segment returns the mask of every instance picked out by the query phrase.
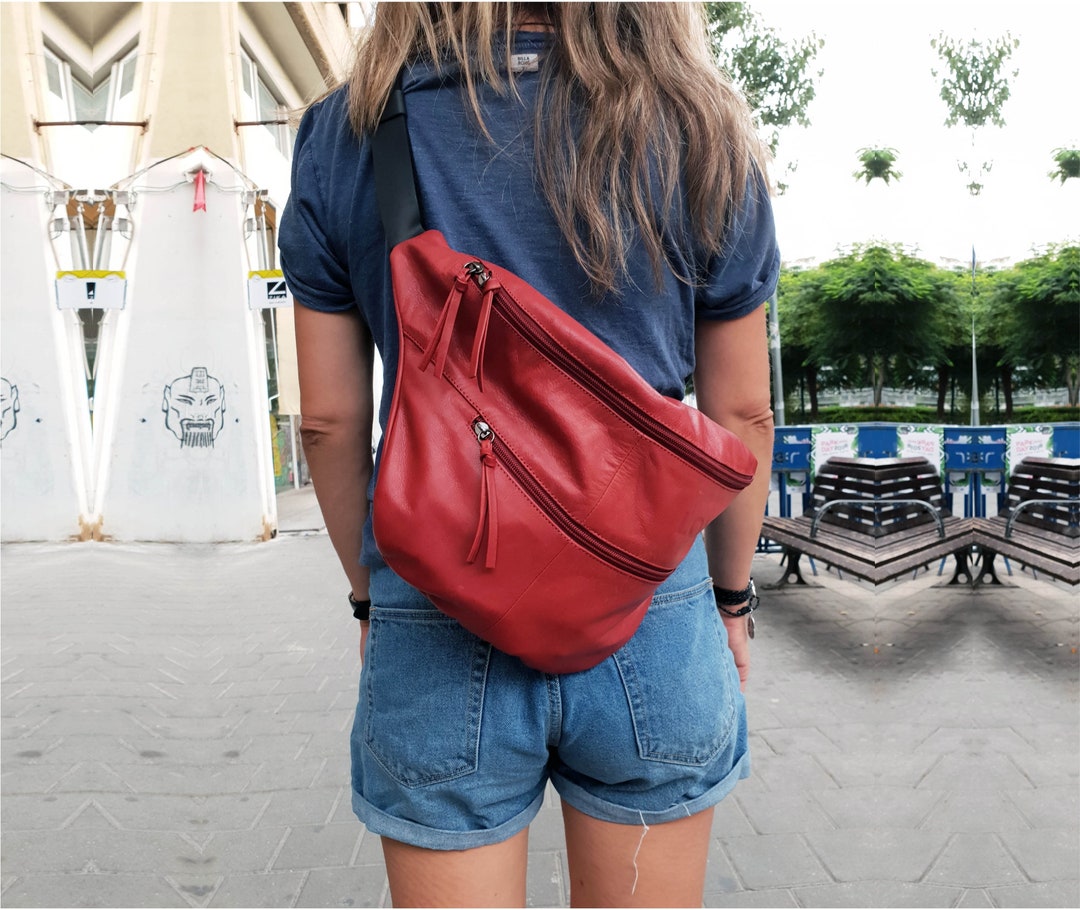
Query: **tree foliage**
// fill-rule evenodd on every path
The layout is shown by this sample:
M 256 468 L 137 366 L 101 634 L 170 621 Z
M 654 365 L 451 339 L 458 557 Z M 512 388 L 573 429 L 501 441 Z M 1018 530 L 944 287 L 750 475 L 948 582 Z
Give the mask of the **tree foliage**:
M 812 33 L 802 39 L 784 41 L 771 26 L 766 25 L 756 12 L 743 3 L 711 2 L 705 4 L 710 40 L 718 61 L 747 99 L 761 126 L 770 131 L 766 139 L 775 154 L 779 139 L 779 128 L 793 124 L 809 126 L 808 108 L 816 95 L 815 80 L 823 74 L 821 70 L 813 71 L 813 61 L 825 42 Z
M 961 173 L 970 177 L 970 181 L 967 185 L 967 189 L 972 196 L 978 196 L 984 187 L 982 180 L 991 172 L 993 163 L 992 161 L 984 161 L 979 165 L 964 161 L 958 161 L 958 168 Z
M 1080 149 L 1070 148 L 1059 148 L 1052 151 L 1055 168 L 1047 174 L 1053 180 L 1058 180 L 1062 185 L 1069 179 L 1080 177 Z
M 873 386 L 875 403 L 880 403 L 882 385 L 914 389 L 937 388 L 937 414 L 944 419 L 949 390 L 968 396 L 972 391 L 972 331 L 974 326 L 980 394 L 985 396 L 996 386 L 1004 395 L 1005 417 L 1012 417 L 1014 390 L 1068 387 L 1070 403 L 1075 407 L 1080 397 L 1080 246 L 1053 247 L 1008 269 L 941 268 L 897 248 L 879 244 L 855 249 L 813 269 L 784 269 L 779 285 L 779 309 L 784 377 L 789 390 L 801 386 L 809 391 L 811 416 L 818 415 L 818 392 L 830 386 L 853 389 Z
M 934 265 L 895 248 L 874 245 L 825 264 L 826 279 L 822 284 L 820 301 L 824 318 L 819 340 L 845 360 L 858 359 L 862 362 L 865 378 L 874 388 L 874 405 L 880 405 L 882 388 L 889 379 L 899 379 L 940 358 L 943 347 L 943 328 L 937 303 L 944 285 L 936 279 Z
M 823 276 L 821 269 L 804 270 L 783 268 L 778 287 L 778 319 L 781 335 L 781 364 L 786 386 L 790 389 L 798 386 L 806 390 L 810 399 L 810 412 L 816 415 L 818 411 L 818 391 L 823 386 L 821 368 L 829 367 L 827 375 L 833 382 L 842 382 L 842 374 L 833 370 L 836 361 L 816 338 L 819 323 L 817 301 Z
M 946 126 L 965 125 L 971 129 L 973 151 L 977 130 L 990 124 L 1000 127 L 1005 125 L 1003 108 L 1011 93 L 1010 79 L 1019 76 L 1019 70 L 1007 71 L 1006 63 L 1020 43 L 1008 33 L 997 38 L 983 41 L 972 39 L 965 41 L 942 33 L 930 43 L 945 64 L 945 70 L 931 70 L 933 76 L 941 81 L 940 96 L 947 106 Z M 959 170 L 968 177 L 967 189 L 972 196 L 978 196 L 984 187 L 984 179 L 991 169 L 993 161 L 985 161 L 981 164 L 958 161 Z
M 898 180 L 902 177 L 902 173 L 894 167 L 899 154 L 895 148 L 864 148 L 857 151 L 861 167 L 852 174 L 856 180 L 863 179 L 867 185 L 874 179 L 880 179 L 887 185 L 893 180 Z
M 1069 390 L 1069 403 L 1075 406 L 1080 398 L 1080 258 L 1080 246 L 1067 246 L 1051 249 L 998 274 L 989 290 L 988 310 L 1000 325 L 1002 362 L 1014 368 L 1024 367 L 1034 373 L 1035 382 L 1040 385 L 1064 384 Z
M 819 372 L 826 367 L 855 386 L 872 385 L 875 405 L 880 405 L 882 390 L 888 381 L 902 386 L 914 383 L 925 366 L 933 367 L 943 360 L 946 334 L 944 298 L 956 293 L 955 280 L 932 264 L 894 247 L 875 245 L 856 249 L 841 257 L 790 278 L 780 287 L 782 350 L 789 344 L 791 320 L 800 321 L 795 340 L 804 364 Z
M 933 77 L 941 79 L 940 95 L 948 110 L 945 126 L 954 126 L 959 123 L 971 128 L 978 128 L 990 124 L 1000 127 L 1004 126 L 1003 108 L 1011 93 L 1007 62 L 1020 43 L 1008 33 L 995 39 L 965 41 L 942 33 L 930 43 L 945 65 L 944 71 L 932 70 Z M 1019 70 L 1012 70 L 1011 78 L 1018 76 Z

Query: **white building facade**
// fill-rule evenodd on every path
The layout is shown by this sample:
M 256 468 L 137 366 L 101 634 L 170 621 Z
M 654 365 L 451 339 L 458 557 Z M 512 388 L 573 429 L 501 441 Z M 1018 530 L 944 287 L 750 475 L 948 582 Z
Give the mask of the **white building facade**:
M 276 268 L 275 219 L 287 199 L 296 112 L 344 77 L 366 8 L 358 3 L 68 3 L 0 3 L 0 315 L 0 470 L 3 540 L 99 539 L 204 542 L 271 538 L 276 532 L 275 489 L 300 479 L 296 448 L 295 358 L 288 299 Z

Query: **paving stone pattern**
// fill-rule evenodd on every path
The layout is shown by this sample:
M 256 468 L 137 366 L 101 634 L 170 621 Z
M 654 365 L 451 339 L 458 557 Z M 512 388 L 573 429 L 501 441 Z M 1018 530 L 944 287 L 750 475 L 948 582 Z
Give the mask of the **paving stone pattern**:
M 266 543 L 209 545 L 13 544 L 2 549 L 2 904 L 12 907 L 388 907 L 389 899 L 380 846 L 350 812 L 347 746 L 359 669 L 356 628 L 343 605 L 343 580 L 325 533 L 290 533 Z M 929 574 L 875 591 L 820 571 L 811 585 L 764 592 L 748 701 L 752 727 L 753 775 L 716 809 L 705 906 L 967 907 L 1080 905 L 1080 720 L 1077 591 L 1017 574 L 999 588 L 968 592 Z M 551 791 L 530 835 L 529 905 L 568 905 L 567 865 L 557 797 Z M 313 526 L 310 492 L 289 497 L 301 527 Z M 777 556 L 756 559 L 755 573 L 766 584 L 780 575 Z

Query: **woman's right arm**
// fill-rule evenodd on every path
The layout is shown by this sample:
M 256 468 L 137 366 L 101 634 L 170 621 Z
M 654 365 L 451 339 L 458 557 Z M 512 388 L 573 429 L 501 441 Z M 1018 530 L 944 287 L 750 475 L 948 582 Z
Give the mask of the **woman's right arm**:
M 371 444 L 374 409 L 372 381 L 374 353 L 370 333 L 358 310 L 325 313 L 295 302 L 294 313 L 301 402 L 301 437 L 315 492 L 332 543 L 357 600 L 368 599 L 369 569 L 359 564 L 363 530 L 368 511 L 367 489 L 373 470 Z
M 747 584 L 769 493 L 774 431 L 773 415 L 770 406 L 770 368 L 766 304 L 747 315 L 733 320 L 699 320 L 696 327 L 696 369 L 694 375 L 698 406 L 703 413 L 738 436 L 757 458 L 757 469 L 752 483 L 705 529 L 705 541 L 713 583 L 728 590 L 742 590 Z M 722 616 L 743 687 L 748 679 L 750 661 L 747 618 Z

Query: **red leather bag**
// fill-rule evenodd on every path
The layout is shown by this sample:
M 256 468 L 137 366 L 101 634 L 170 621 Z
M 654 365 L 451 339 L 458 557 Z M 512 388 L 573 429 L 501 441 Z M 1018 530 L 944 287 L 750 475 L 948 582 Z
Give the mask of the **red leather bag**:
M 399 337 L 399 362 L 373 503 L 374 534 L 382 557 L 392 569 L 470 631 L 538 670 L 564 674 L 591 668 L 622 646 L 636 631 L 659 584 L 677 567 L 701 532 L 752 479 L 757 460 L 738 438 L 693 408 L 655 392 L 623 358 L 524 281 L 496 265 L 451 249 L 438 231 L 417 232 L 418 206 L 390 255 Z M 413 208 L 386 190 L 387 151 L 376 142 L 376 182 L 389 238 L 399 239 L 402 211 Z M 375 137 L 386 139 L 387 127 L 404 131 L 404 106 L 398 90 Z

